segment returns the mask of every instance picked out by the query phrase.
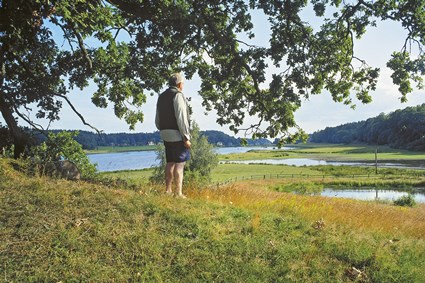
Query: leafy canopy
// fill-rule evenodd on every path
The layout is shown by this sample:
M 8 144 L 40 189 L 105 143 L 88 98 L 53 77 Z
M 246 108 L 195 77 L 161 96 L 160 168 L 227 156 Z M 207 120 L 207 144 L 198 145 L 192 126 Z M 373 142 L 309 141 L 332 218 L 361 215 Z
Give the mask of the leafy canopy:
M 52 121 L 60 118 L 60 110 L 64 102 L 70 104 L 84 124 L 88 124 L 68 98 L 69 91 L 75 88 L 84 89 L 92 81 L 98 89 L 90 94 L 95 105 L 102 108 L 112 103 L 116 117 L 125 119 L 131 129 L 145 118 L 139 108 L 146 100 L 146 93 L 159 92 L 171 71 L 183 71 L 189 80 L 196 74 L 202 79 L 200 93 L 206 110 L 215 109 L 218 114 L 217 123 L 228 126 L 235 132 L 243 130 L 255 137 L 287 137 L 289 142 L 303 134 L 293 116 L 305 98 L 326 91 L 330 92 L 334 100 L 354 107 L 356 102 L 369 103 L 379 76 L 379 69 L 369 65 L 354 53 L 355 39 L 362 37 L 368 28 L 380 20 L 398 21 L 407 31 L 406 41 L 400 43 L 401 50 L 394 52 L 387 65 L 393 70 L 393 83 L 398 85 L 403 102 L 414 87 L 423 88 L 425 28 L 425 2 L 421 0 L 379 0 L 375 1 L 305 0 L 249 0 L 166 0 L 162 1 L 136 0 L 1 0 L 0 5 L 0 109 L 9 129 L 15 130 L 17 116 L 36 126 L 28 114 L 31 108 L 35 108 L 37 118 L 45 118 Z M 254 36 L 251 16 L 254 12 L 264 14 L 268 19 L 271 30 L 268 45 L 258 47 L 249 43 Z M 244 118 L 248 115 L 258 117 L 258 124 L 243 126 Z M 308 23 L 301 15 L 307 10 L 313 10 Z M 311 23 L 318 18 L 323 24 L 315 29 Z M 292 128 L 299 129 L 295 135 L 289 134 Z M 268 82 L 266 74 L 272 78 Z

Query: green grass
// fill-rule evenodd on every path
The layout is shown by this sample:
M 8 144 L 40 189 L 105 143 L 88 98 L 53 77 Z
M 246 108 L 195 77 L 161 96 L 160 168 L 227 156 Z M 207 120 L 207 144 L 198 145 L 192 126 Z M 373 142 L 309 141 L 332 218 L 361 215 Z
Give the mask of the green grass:
M 246 153 L 229 154 L 220 156 L 220 160 L 228 161 L 235 160 L 250 160 L 273 159 L 298 158 L 308 158 L 325 160 L 346 161 L 362 160 L 375 161 L 375 150 L 378 150 L 377 156 L 378 160 L 421 160 L 425 159 L 425 152 L 419 152 L 395 149 L 385 146 L 352 145 L 324 144 L 316 144 L 308 143 L 306 144 L 301 144 L 289 145 L 293 149 L 283 150 L 253 150 Z
M 121 179 L 125 180 L 131 184 L 146 184 L 149 182 L 149 178 L 153 173 L 153 169 L 149 168 L 148 169 L 136 170 L 124 170 L 120 171 L 104 172 L 100 173 L 100 175 L 107 178 L 116 179 Z
M 382 214 L 372 216 L 397 220 L 397 224 L 406 223 L 424 215 L 424 207 L 402 208 L 348 201 L 295 196 L 279 193 L 268 194 L 262 188 L 248 187 L 234 190 L 230 188 L 188 191 L 189 200 L 181 200 L 168 197 L 161 193 L 162 188 L 144 185 L 130 190 L 119 186 L 111 187 L 83 182 L 74 182 L 36 177 L 30 178 L 12 169 L 7 159 L 0 159 L 0 278 L 5 282 L 246 282 L 352 282 L 351 271 L 355 268 L 364 272 L 363 282 L 421 282 L 424 277 L 423 260 L 425 253 L 423 226 L 407 226 L 417 230 L 369 227 L 370 220 L 365 222 L 365 226 L 357 225 L 366 215 L 360 215 L 359 211 L 376 210 Z M 326 225 L 318 227 L 316 221 L 324 216 Z M 354 222 L 339 222 L 339 215 Z M 378 218 L 377 225 L 383 224 Z
M 304 282 L 349 281 L 348 271 L 353 267 L 363 270 L 370 280 L 377 282 L 419 282 L 423 275 L 421 260 L 424 255 L 424 240 L 412 241 L 408 236 L 392 247 L 383 247 L 391 235 L 340 230 L 336 227 L 319 231 L 311 227 L 311 223 L 300 214 L 281 211 L 251 209 L 197 198 L 181 201 L 163 196 L 154 189 L 141 188 L 137 191 L 105 187 L 97 185 L 39 178 L 27 178 L 11 169 L 2 160 L 1 201 L 1 213 L 0 275 L 7 281 L 117 281 L 156 282 L 161 281 L 184 282 L 277 282 L 300 281 Z
M 243 178 L 249 179 L 253 176 L 259 178 L 265 175 L 267 176 L 279 174 L 307 174 L 315 172 L 308 167 L 300 167 L 281 165 L 255 164 L 219 164 L 219 166 L 213 170 L 212 175 L 213 182 L 217 182 L 224 181 L 229 179 L 238 178 L 239 180 Z
M 425 187 L 425 172 L 422 170 L 400 169 L 394 168 L 379 168 L 377 176 L 374 168 L 349 166 L 301 166 L 301 167 L 282 165 L 250 164 L 220 164 L 212 171 L 212 184 L 221 183 L 226 181 L 271 180 L 278 183 L 285 182 L 285 183 L 308 182 L 326 184 L 330 186 L 347 188 L 372 187 L 383 187 L 402 188 Z M 148 185 L 149 179 L 153 172 L 152 168 L 151 169 L 136 170 L 109 172 L 103 172 L 101 175 L 108 178 L 126 180 L 129 184 L 134 185 L 141 184 Z

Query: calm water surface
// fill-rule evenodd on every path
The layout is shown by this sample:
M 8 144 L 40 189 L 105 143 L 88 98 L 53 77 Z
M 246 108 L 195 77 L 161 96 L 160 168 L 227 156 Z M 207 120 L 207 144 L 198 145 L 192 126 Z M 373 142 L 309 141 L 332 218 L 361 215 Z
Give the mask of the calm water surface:
M 131 170 L 135 170 L 149 168 L 155 166 L 159 163 L 156 159 L 156 151 L 134 151 L 132 152 L 121 152 L 113 153 L 95 154 L 91 154 L 87 155 L 89 159 L 93 164 L 97 164 L 98 171 L 103 172 L 110 171 Z
M 382 200 L 393 201 L 403 196 L 407 196 L 409 192 L 403 191 L 399 191 L 390 189 L 384 190 L 364 189 L 360 190 L 344 189 L 345 190 L 340 189 L 336 189 L 326 188 L 320 194 L 320 195 L 329 197 L 346 198 L 364 200 L 377 200 L 375 199 Z M 425 203 L 425 189 L 414 189 L 412 195 L 417 203 Z
M 101 154 L 89 154 L 87 155 L 89 159 L 93 164 L 97 164 L 98 171 L 103 172 L 109 171 L 130 170 L 146 169 L 157 165 L 159 162 L 156 158 L 156 151 L 133 151 L 131 152 L 103 153 Z M 247 152 L 251 150 L 269 150 L 274 149 L 271 147 L 221 147 L 215 149 L 218 154 L 241 153 Z M 285 147 L 282 149 L 290 149 L 289 147 Z
M 273 159 L 251 160 L 223 161 L 220 163 L 226 163 L 249 164 L 270 164 L 279 165 L 302 166 L 330 165 L 341 166 L 369 166 L 374 167 L 375 165 L 374 161 L 368 162 L 347 162 L 333 161 L 313 159 L 303 158 L 291 158 L 289 159 Z M 383 161 L 378 163 L 378 167 L 392 168 L 402 168 L 421 169 L 425 169 L 425 160 L 404 160 L 406 161 L 388 162 Z
M 145 169 L 155 166 L 160 162 L 156 160 L 156 151 L 134 151 L 132 152 L 104 153 L 105 154 L 89 154 L 88 157 L 91 162 L 97 165 L 97 169 L 102 172 L 108 171 L 131 170 Z M 271 159 L 255 160 L 233 161 L 222 161 L 222 163 L 258 164 L 278 164 L 296 166 L 334 165 L 363 166 L 375 166 L 374 162 L 341 162 L 301 158 L 292 158 L 290 159 Z M 419 169 L 425 169 L 425 160 L 419 161 L 378 162 L 378 167 L 393 167 Z M 241 153 L 247 152 L 251 150 L 266 150 L 277 149 L 273 147 L 221 147 L 215 149 L 218 154 Z M 292 149 L 289 147 L 282 147 L 287 150 Z
M 104 172 L 109 171 L 132 170 L 136 170 L 148 168 L 155 166 L 160 162 L 156 160 L 156 151 L 134 151 L 132 152 L 106 153 L 102 154 L 89 154 L 88 157 L 91 162 L 97 165 L 98 171 Z M 388 189 L 389 190 L 355 190 L 347 189 L 341 190 L 327 188 L 322 191 L 321 195 L 330 197 L 351 198 L 363 200 L 375 200 L 378 196 L 378 199 L 392 201 L 408 194 L 407 192 Z M 298 166 L 331 165 L 371 166 L 375 166 L 373 162 L 368 163 L 352 162 L 336 162 L 303 158 L 296 158 L 292 159 L 270 159 L 258 160 L 236 161 L 230 161 L 227 163 L 241 163 L 248 164 L 252 163 L 271 164 L 280 164 Z M 241 153 L 247 152 L 251 150 L 269 150 L 274 148 L 268 147 L 224 147 L 215 149 L 218 154 Z M 425 169 L 425 161 L 419 161 L 407 163 L 379 163 L 379 167 L 405 167 Z M 416 202 L 421 203 L 425 203 L 425 189 L 421 189 L 413 194 Z

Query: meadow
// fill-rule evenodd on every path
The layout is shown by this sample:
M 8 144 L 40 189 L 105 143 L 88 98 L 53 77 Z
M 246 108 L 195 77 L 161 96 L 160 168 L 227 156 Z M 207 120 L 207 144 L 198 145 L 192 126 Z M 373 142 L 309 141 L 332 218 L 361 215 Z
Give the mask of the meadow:
M 320 166 L 304 167 L 256 164 L 220 164 L 213 172 L 213 182 L 219 182 L 232 179 L 227 185 L 200 187 L 195 184 L 186 184 L 185 191 L 189 199 L 183 200 L 165 195 L 163 185 L 149 184 L 148 179 L 152 170 L 126 171 L 103 173 L 98 181 L 69 181 L 41 176 L 29 177 L 16 169 L 15 161 L 0 157 L 0 277 L 5 282 L 422 282 L 425 277 L 423 262 L 425 255 L 425 204 L 408 207 L 395 206 L 391 203 L 340 199 L 289 193 L 286 188 L 319 186 L 325 184 L 361 186 L 423 186 L 425 182 L 424 170 L 416 170 L 379 168 L 377 176 L 373 168 L 341 166 Z M 245 176 L 270 176 L 274 174 L 286 174 L 283 178 L 245 178 Z M 304 147 L 297 150 L 328 153 L 326 149 Z M 347 154 L 340 151 L 333 149 L 334 154 Z
M 425 160 L 425 153 L 405 150 L 398 150 L 383 146 L 354 145 L 316 144 L 308 143 L 306 144 L 300 144 L 290 145 L 291 149 L 280 150 L 276 149 L 272 150 L 253 150 L 243 153 L 219 155 L 219 160 L 223 162 L 229 162 L 229 164 L 219 164 L 212 174 L 212 183 L 222 182 L 230 180 L 234 180 L 249 179 L 254 176 L 286 175 L 292 177 L 292 175 L 305 179 L 305 176 L 314 177 L 345 177 L 353 179 L 353 174 L 357 180 L 362 180 L 372 186 L 379 179 L 390 181 L 398 180 L 398 184 L 405 182 L 409 187 L 415 179 L 419 185 L 421 180 L 415 176 L 423 176 L 425 172 L 421 170 L 389 168 L 383 168 L 379 167 L 379 162 L 383 161 L 414 160 L 421 161 Z M 232 163 L 232 161 L 249 160 L 278 159 L 303 158 L 340 161 L 375 161 L 375 152 L 378 148 L 378 171 L 373 167 L 339 166 L 299 166 L 301 167 L 282 165 L 258 164 L 240 164 Z M 103 175 L 115 178 L 121 178 L 129 181 L 135 183 L 147 182 L 149 177 L 152 173 L 152 169 L 144 169 L 142 170 L 128 170 L 113 172 L 104 172 Z
M 230 160 L 251 160 L 272 159 L 295 158 L 308 158 L 325 160 L 344 161 L 375 161 L 375 152 L 376 150 L 378 160 L 425 160 L 425 152 L 411 151 L 391 148 L 387 146 L 355 145 L 327 144 L 300 143 L 301 144 L 288 145 L 292 149 L 270 150 L 252 150 L 246 153 L 230 154 L 221 156 L 221 160 L 229 161 Z

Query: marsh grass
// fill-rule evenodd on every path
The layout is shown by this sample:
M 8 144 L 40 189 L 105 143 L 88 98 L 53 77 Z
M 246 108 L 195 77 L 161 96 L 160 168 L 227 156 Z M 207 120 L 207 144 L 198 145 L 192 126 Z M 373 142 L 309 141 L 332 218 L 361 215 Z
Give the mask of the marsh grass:
M 221 202 L 243 207 L 264 209 L 268 211 L 284 211 L 293 214 L 301 215 L 310 221 L 317 220 L 323 218 L 330 223 L 352 229 L 362 229 L 393 233 L 400 235 L 406 235 L 419 238 L 425 238 L 425 205 L 421 204 L 414 208 L 409 208 L 393 206 L 386 203 L 380 203 L 316 196 L 309 196 L 300 194 L 284 193 L 270 190 L 271 184 L 275 185 L 275 182 L 261 181 L 240 182 L 221 189 L 211 190 L 204 190 L 194 195 L 200 194 L 207 199 L 215 199 Z M 294 188 L 292 184 L 281 185 L 288 190 Z M 310 190 L 315 191 L 316 187 Z M 305 184 L 307 187 L 310 183 Z
M 0 278 L 6 282 L 351 282 L 420 282 L 424 278 L 423 261 L 425 254 L 424 231 L 424 205 L 407 208 L 363 202 L 304 196 L 270 191 L 267 187 L 270 183 L 262 181 L 236 183 L 231 186 L 214 189 L 190 188 L 186 190 L 189 199 L 181 200 L 166 196 L 162 187 L 145 185 L 136 190 L 84 182 L 72 182 L 41 177 L 29 178 L 13 169 L 5 158 L 0 160 Z M 352 277 L 353 267 L 365 275 L 361 278 Z

